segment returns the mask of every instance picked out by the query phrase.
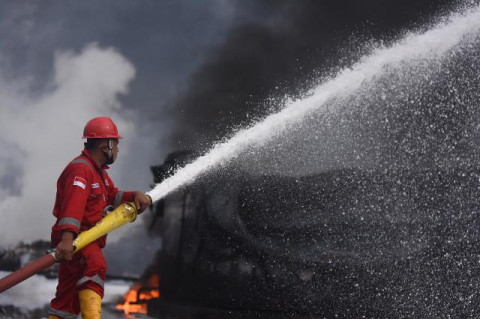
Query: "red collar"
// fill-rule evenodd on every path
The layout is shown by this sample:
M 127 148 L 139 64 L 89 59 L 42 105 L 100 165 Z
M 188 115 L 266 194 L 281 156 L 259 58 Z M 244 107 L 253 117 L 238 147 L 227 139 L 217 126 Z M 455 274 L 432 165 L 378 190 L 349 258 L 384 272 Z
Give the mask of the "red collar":
M 82 152 L 82 155 L 86 157 L 92 164 L 97 170 L 101 170 L 100 169 L 95 161 L 91 155 L 88 149 L 85 148 Z M 108 165 L 104 165 L 103 164 L 102 169 L 108 169 L 109 167 Z

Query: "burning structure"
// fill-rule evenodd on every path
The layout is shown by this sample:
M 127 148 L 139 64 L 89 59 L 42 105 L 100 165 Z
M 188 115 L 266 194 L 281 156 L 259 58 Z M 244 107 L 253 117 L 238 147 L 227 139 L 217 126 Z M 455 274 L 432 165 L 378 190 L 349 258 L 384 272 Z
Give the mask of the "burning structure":
M 149 300 L 157 298 L 158 299 L 160 295 L 159 290 L 159 278 L 157 274 L 153 274 L 146 280 L 141 280 L 133 285 L 127 292 L 124 297 L 124 302 L 116 305 L 116 309 L 122 311 L 127 315 L 132 313 L 139 314 L 147 314 L 148 312 L 147 304 Z
M 478 230 L 480 202 L 477 195 L 480 185 L 478 168 L 464 169 L 384 172 L 353 169 L 340 169 L 303 177 L 263 176 L 240 172 L 226 176 L 209 177 L 170 195 L 156 205 L 151 230 L 161 234 L 163 242 L 155 272 L 159 275 L 160 298 L 148 301 L 148 314 L 180 313 L 177 308 L 200 309 L 225 309 L 231 314 L 283 314 L 353 317 L 428 317 L 440 315 L 465 316 L 478 310 L 478 297 L 470 287 L 478 287 Z M 189 153 L 179 152 L 169 157 L 164 165 L 152 168 L 157 182 L 166 177 L 173 163 L 182 163 Z
M 294 108 L 309 107 L 322 110 L 321 114 L 310 114 L 284 138 L 253 148 L 256 156 L 252 162 L 268 159 L 270 150 L 275 161 L 282 155 L 295 165 L 296 176 L 288 172 L 266 173 L 223 163 L 220 170 L 170 194 L 157 203 L 150 229 L 161 234 L 163 246 L 158 257 L 160 299 L 148 302 L 148 314 L 178 313 L 177 308 L 223 309 L 230 314 L 258 314 L 335 317 L 469 317 L 478 312 L 478 207 L 479 174 L 478 163 L 478 77 L 471 67 L 478 64 L 477 35 L 455 34 L 452 38 L 461 39 L 452 46 L 444 46 L 443 34 L 435 31 L 451 31 L 447 25 L 419 38 L 411 37 L 390 49 L 377 51 L 351 69 L 346 70 L 315 92 Z M 177 164 L 188 162 L 188 152 L 179 152 L 168 157 L 164 165 L 153 168 L 156 184 L 165 179 Z M 264 142 L 265 133 L 280 129 L 271 120 L 260 134 L 247 136 L 252 140 Z M 478 15 L 461 23 L 467 31 L 478 27 Z M 284 127 L 289 125 L 293 111 L 282 115 Z M 217 121 L 209 121 L 209 128 L 217 129 Z M 200 93 L 193 100 L 207 103 Z M 314 151 L 309 153 L 301 148 L 308 144 Z

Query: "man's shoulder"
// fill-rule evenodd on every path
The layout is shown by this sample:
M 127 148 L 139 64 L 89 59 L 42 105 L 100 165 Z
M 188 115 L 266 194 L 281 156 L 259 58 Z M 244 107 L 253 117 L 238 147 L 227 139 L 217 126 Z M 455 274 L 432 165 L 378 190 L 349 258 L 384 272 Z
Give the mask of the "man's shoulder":
M 63 174 L 67 174 L 69 175 L 73 173 L 76 173 L 84 175 L 88 177 L 92 176 L 93 174 L 93 169 L 92 165 L 89 160 L 85 157 L 80 155 L 80 156 L 75 157 L 73 160 L 68 163 L 64 170 Z
M 93 171 L 93 166 L 89 159 L 86 157 L 82 155 L 80 155 L 73 159 L 68 165 L 68 166 L 72 166 L 79 167 L 77 166 L 84 167 L 88 167 L 89 170 Z

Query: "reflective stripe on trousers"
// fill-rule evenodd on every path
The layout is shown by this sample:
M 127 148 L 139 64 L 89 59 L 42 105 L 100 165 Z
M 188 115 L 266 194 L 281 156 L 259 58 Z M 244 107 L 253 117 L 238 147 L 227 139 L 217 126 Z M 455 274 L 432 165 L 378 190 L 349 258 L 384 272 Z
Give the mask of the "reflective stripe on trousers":
M 77 287 L 87 282 L 88 281 L 92 281 L 96 283 L 102 287 L 103 289 L 104 285 L 104 281 L 99 275 L 95 275 L 91 277 L 87 276 L 82 277 L 77 283 L 76 285 Z
M 60 317 L 64 319 L 76 319 L 78 318 L 78 314 L 75 314 L 59 310 L 49 307 L 48 315 L 55 315 Z

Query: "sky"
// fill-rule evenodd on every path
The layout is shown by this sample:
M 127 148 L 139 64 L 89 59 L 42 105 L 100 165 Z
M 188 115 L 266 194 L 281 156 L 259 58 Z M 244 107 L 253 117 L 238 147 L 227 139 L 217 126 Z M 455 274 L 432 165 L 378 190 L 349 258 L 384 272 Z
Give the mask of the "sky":
M 54 200 L 56 180 L 67 163 L 82 150 L 82 127 L 92 117 L 103 115 L 112 116 L 124 138 L 121 142 L 118 162 L 111 168 L 110 174 L 120 189 L 148 191 L 152 179 L 149 166 L 161 163 L 168 152 L 186 148 L 204 150 L 240 127 L 281 107 L 284 96 L 299 96 L 317 83 L 318 79 L 355 60 L 365 52 L 363 44 L 373 41 L 392 41 L 407 30 L 423 28 L 444 12 L 448 12 L 457 1 L 409 0 L 269 1 L 237 0 L 181 1 L 169 0 L 45 1 L 21 1 L 0 1 L 0 115 L 0 179 L 0 246 L 14 244 L 20 240 L 48 239 L 50 226 L 55 222 L 51 212 Z

